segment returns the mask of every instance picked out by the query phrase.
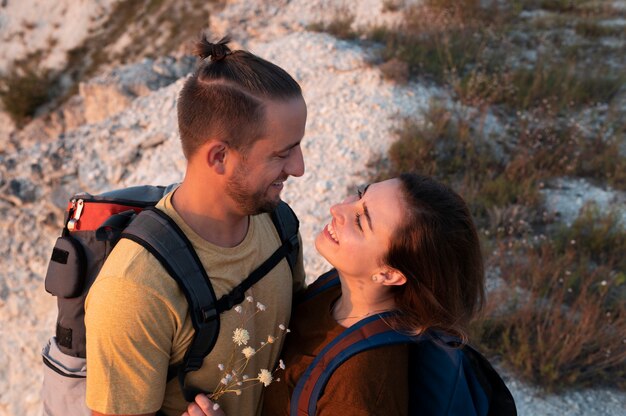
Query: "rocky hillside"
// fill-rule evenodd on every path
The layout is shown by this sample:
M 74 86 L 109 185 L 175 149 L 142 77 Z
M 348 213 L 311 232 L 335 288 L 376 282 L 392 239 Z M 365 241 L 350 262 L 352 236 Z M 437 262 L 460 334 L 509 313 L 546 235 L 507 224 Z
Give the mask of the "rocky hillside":
M 145 36 L 140 26 L 152 27 L 165 12 L 186 17 L 185 7 L 172 9 L 177 2 L 142 1 L 140 9 L 128 11 L 133 16 L 142 15 L 141 22 L 126 21 L 129 35 L 120 34 L 111 45 L 110 61 L 82 78 L 77 75 L 75 92 L 58 107 L 17 130 L 5 113 L 0 120 L 0 320 L 0 353 L 6 360 L 0 371 L 0 415 L 40 414 L 39 388 L 41 380 L 40 348 L 53 331 L 56 317 L 54 299 L 43 289 L 43 278 L 52 246 L 60 228 L 68 198 L 77 191 L 97 192 L 138 184 L 167 184 L 181 180 L 185 162 L 179 147 L 176 124 L 176 95 L 195 61 L 160 37 L 153 57 L 124 47 Z M 364 166 L 374 155 L 385 152 L 394 138 L 393 131 L 404 117 L 420 118 L 434 97 L 454 105 L 447 92 L 429 84 L 413 82 L 402 86 L 385 79 L 379 68 L 372 66 L 370 52 L 354 43 L 306 30 L 308 25 L 328 17 L 337 10 L 328 7 L 330 1 L 278 0 L 252 2 L 241 0 L 207 6 L 201 13 L 215 38 L 229 31 L 242 46 L 284 67 L 301 83 L 310 112 L 303 147 L 307 173 L 302 178 L 289 179 L 283 196 L 292 205 L 301 219 L 307 276 L 310 281 L 328 266 L 315 254 L 312 243 L 316 232 L 327 221 L 330 204 L 343 198 L 347 187 L 364 181 Z M 3 50 L 1 62 L 18 61 L 33 51 L 45 48 L 54 52 L 40 59 L 55 70 L 67 68 L 67 51 L 81 47 L 104 33 L 112 37 L 115 11 L 119 13 L 124 1 L 88 1 L 81 10 L 73 10 L 70 2 L 17 1 L 5 0 L 0 11 L 0 36 L 12 46 Z M 557 396 L 543 396 L 541 391 L 507 376 L 522 415 L 557 414 L 622 415 L 626 396 L 610 390 L 585 390 Z M 565 180 L 549 201 L 551 209 L 562 211 L 563 218 L 575 215 L 575 207 L 592 198 L 604 198 L 606 206 L 624 203 L 624 196 L 593 185 Z M 354 4 L 355 25 L 395 21 L 398 11 L 386 10 L 383 0 L 364 0 Z M 506 122 L 491 114 L 485 122 L 497 130 Z M 40 9 L 41 21 L 34 18 L 28 6 Z M 51 37 L 59 38 L 57 42 L 42 41 Z M 123 65 L 112 64 L 115 60 L 127 62 Z M 32 42 L 22 42 L 33 35 Z

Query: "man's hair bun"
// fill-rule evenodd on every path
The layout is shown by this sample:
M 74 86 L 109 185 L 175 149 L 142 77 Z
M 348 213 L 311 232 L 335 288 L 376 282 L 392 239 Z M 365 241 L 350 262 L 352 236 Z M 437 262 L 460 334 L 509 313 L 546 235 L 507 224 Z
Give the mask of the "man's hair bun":
M 206 35 L 202 35 L 202 37 L 195 45 L 194 53 L 198 56 L 203 59 L 210 57 L 212 61 L 218 61 L 224 59 L 227 55 L 231 54 L 231 49 L 226 45 L 230 42 L 230 38 L 227 36 L 224 37 L 216 43 L 212 43 L 208 41 Z

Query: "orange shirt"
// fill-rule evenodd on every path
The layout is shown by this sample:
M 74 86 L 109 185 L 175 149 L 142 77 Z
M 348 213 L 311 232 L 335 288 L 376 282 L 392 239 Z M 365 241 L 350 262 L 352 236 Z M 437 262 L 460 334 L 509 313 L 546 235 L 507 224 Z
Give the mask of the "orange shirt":
M 357 354 L 338 367 L 331 377 L 317 405 L 317 416 L 408 415 L 408 345 L 395 345 L 377 348 Z M 275 375 L 281 381 L 272 383 L 264 391 L 263 415 L 268 416 L 289 415 L 290 398 L 300 377 L 319 352 L 338 335 L 346 329 L 337 324 L 331 313 L 332 306 L 342 292 L 338 286 L 318 295 L 311 300 L 297 306 L 292 316 L 291 333 L 287 336 L 282 356 L 286 366 L 285 370 L 279 370 Z

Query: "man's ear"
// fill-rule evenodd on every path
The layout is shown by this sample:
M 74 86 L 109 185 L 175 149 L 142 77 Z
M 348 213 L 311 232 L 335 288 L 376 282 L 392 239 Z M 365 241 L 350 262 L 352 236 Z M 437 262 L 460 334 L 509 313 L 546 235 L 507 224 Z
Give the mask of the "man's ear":
M 223 174 L 226 170 L 225 165 L 228 153 L 229 153 L 230 149 L 227 143 L 217 140 L 213 140 L 206 144 L 206 148 L 204 150 L 205 163 L 212 169 L 213 169 L 219 174 Z
M 390 286 L 400 286 L 406 284 L 407 280 L 403 273 L 397 270 L 389 268 L 387 268 L 376 274 L 378 275 L 377 281 L 383 285 Z

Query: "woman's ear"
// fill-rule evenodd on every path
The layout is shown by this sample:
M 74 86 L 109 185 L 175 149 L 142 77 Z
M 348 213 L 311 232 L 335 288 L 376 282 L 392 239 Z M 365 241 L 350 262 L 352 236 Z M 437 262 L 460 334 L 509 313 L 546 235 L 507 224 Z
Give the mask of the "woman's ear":
M 407 278 L 400 271 L 393 269 L 388 268 L 378 273 L 377 281 L 383 285 L 390 286 L 400 286 L 406 284 Z

